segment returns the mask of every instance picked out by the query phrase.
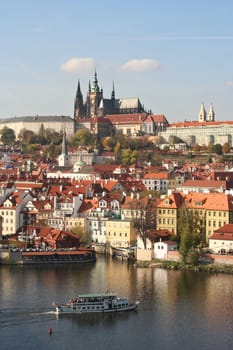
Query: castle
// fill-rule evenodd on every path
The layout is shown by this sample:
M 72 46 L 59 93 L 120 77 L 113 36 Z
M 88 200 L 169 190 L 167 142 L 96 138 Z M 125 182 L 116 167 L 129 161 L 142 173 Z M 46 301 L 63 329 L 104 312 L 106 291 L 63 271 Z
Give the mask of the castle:
M 65 116 L 35 116 L 8 118 L 0 120 L 0 129 L 5 126 L 14 129 L 17 139 L 22 129 L 27 129 L 37 133 L 42 124 L 46 130 L 46 128 L 59 132 L 65 129 L 67 137 L 73 136 L 76 131 L 80 129 L 87 129 L 100 139 L 107 136 L 121 134 L 128 136 L 160 136 L 163 143 L 172 143 L 175 137 L 180 139 L 189 146 L 215 144 L 221 144 L 228 143 L 231 148 L 233 145 L 233 121 L 215 121 L 215 114 L 213 104 L 210 104 L 208 115 L 203 102 L 201 106 L 197 121 L 191 121 L 177 122 L 169 124 L 164 114 L 154 114 L 150 111 L 146 111 L 139 98 L 116 98 L 114 84 L 109 98 L 104 97 L 103 89 L 99 85 L 96 70 L 93 77 L 92 83 L 89 83 L 86 99 L 84 101 L 79 79 L 74 102 L 74 110 L 73 117 Z

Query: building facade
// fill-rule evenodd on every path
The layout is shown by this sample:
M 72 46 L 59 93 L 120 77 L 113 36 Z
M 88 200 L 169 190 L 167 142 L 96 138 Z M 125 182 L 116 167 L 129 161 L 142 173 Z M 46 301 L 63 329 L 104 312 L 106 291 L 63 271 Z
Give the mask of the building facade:
M 169 125 L 166 129 L 159 132 L 159 135 L 168 142 L 172 143 L 172 140 L 176 137 L 184 141 L 187 145 L 192 146 L 196 144 L 209 146 L 207 145 L 212 144 L 221 144 L 228 143 L 230 147 L 233 146 L 233 141 L 232 137 L 233 133 L 233 121 L 215 121 L 215 115 L 212 103 L 211 103 L 208 115 L 207 115 L 203 102 L 198 116 L 198 121 L 188 121 L 173 123 Z

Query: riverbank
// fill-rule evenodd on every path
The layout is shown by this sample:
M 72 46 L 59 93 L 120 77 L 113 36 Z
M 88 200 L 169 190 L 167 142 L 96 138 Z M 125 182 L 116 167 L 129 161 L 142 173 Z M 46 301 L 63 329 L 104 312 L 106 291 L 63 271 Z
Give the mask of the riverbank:
M 233 265 L 215 264 L 202 264 L 196 265 L 184 264 L 179 262 L 169 261 L 162 261 L 154 260 L 152 261 L 137 261 L 136 266 L 140 268 L 162 268 L 170 270 L 192 271 L 199 272 L 221 273 L 229 274 L 233 274 Z

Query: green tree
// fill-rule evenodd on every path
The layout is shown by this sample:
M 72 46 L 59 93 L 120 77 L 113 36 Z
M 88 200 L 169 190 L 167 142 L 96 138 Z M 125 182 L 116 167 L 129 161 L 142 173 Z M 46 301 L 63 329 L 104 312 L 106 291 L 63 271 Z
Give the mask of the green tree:
M 31 138 L 34 134 L 35 135 L 33 131 L 29 130 L 24 128 L 25 129 L 21 129 L 20 134 L 19 132 L 18 138 L 22 145 L 26 145 L 26 144 L 30 143 Z
M 135 150 L 132 151 L 132 150 L 128 148 L 128 149 L 123 150 L 122 153 L 122 163 L 125 165 L 129 165 L 135 163 L 137 159 L 137 151 Z
M 189 263 L 196 264 L 198 261 L 199 253 L 197 249 L 203 240 L 204 228 L 204 221 L 200 216 L 197 211 L 188 210 L 184 205 L 179 208 L 178 213 L 178 221 L 177 230 L 180 241 L 179 251 L 182 257 L 183 264 Z
M 74 146 L 89 146 L 94 140 L 89 130 L 85 129 L 81 129 L 77 131 L 76 132 L 72 139 L 71 140 L 71 144 Z
M 0 130 L 1 138 L 1 142 L 5 145 L 9 146 L 13 146 L 15 142 L 16 138 L 14 130 L 6 126 L 4 127 Z
M 218 155 L 221 155 L 222 153 L 222 148 L 221 144 L 215 144 L 214 146 L 213 144 L 212 151 Z

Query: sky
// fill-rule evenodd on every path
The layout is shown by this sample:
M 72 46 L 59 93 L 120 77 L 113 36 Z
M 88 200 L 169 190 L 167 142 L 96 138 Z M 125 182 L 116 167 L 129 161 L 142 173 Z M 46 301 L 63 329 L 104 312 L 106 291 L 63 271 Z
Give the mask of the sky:
M 110 98 L 114 81 L 116 98 L 129 98 L 138 97 L 146 110 L 150 110 L 155 114 L 164 114 L 170 123 L 187 120 L 197 120 L 201 104 L 204 101 L 207 113 L 212 102 L 217 121 L 233 120 L 233 0 L 159 0 L 116 0 L 90 0 L 86 1 L 74 0 L 0 0 L 0 118 L 19 116 L 48 115 L 66 115 L 73 116 L 73 109 L 78 80 L 85 100 L 89 82 L 97 71 L 99 86 L 103 88 L 104 98 Z

